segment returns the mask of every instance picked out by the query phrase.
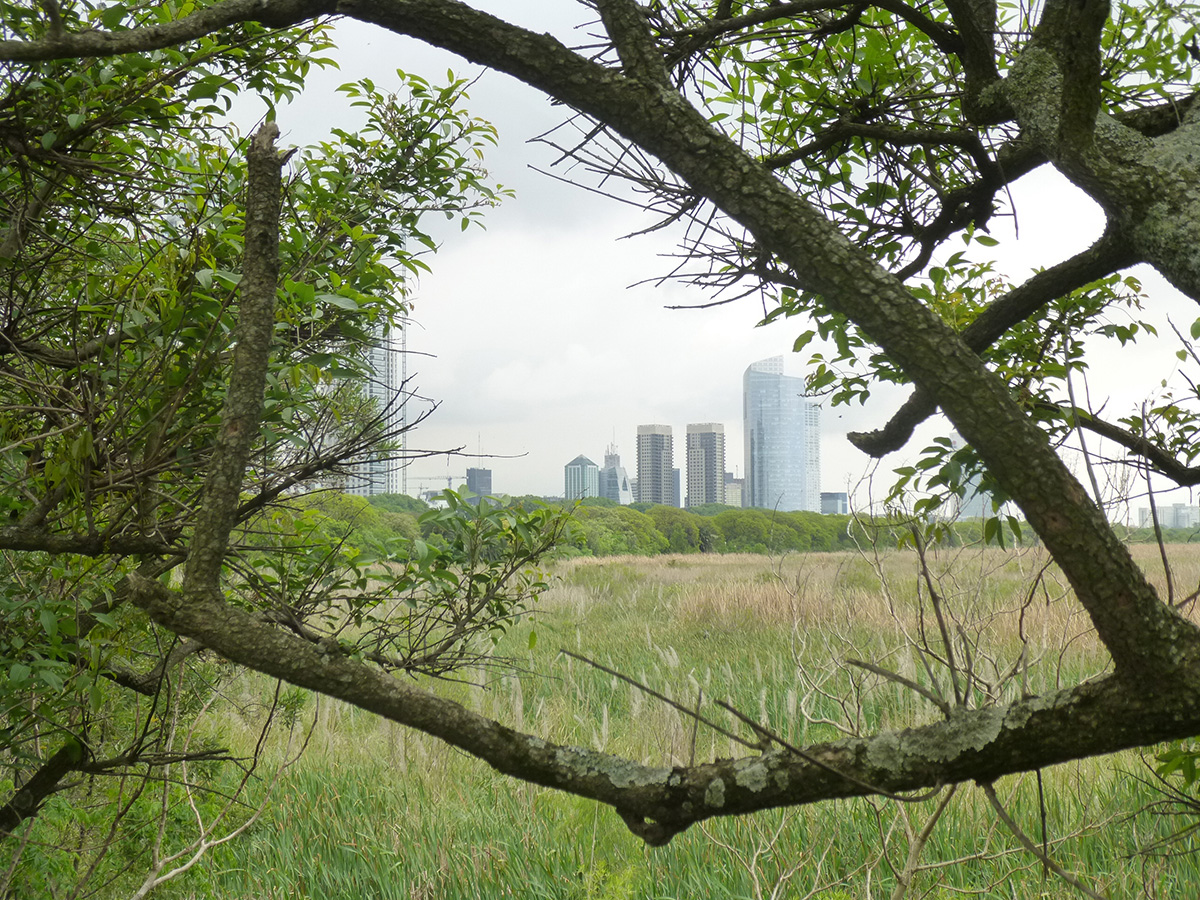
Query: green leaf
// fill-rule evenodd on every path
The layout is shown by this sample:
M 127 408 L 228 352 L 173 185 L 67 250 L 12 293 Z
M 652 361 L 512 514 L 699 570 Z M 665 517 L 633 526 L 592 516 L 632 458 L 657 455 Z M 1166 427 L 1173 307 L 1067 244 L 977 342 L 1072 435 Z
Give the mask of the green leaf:
M 55 638 L 58 632 L 58 619 L 54 612 L 48 607 L 44 607 L 39 614 L 39 620 L 45 632 L 51 639 Z
M 347 311 L 355 312 L 359 310 L 359 304 L 352 298 L 341 295 L 328 293 L 323 293 L 316 296 L 316 299 L 323 303 L 327 303 Z
M 116 28 L 122 21 L 127 13 L 126 7 L 120 4 L 116 4 L 105 9 L 101 15 L 101 21 L 106 29 L 112 30 Z

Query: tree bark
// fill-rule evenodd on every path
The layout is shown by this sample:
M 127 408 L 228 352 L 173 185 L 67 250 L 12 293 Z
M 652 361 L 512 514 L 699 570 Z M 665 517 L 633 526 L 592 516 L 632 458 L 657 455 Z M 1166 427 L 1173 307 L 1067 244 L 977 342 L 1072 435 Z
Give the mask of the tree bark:
M 714 127 L 668 82 L 641 7 L 629 0 L 599 0 L 598 5 L 621 60 L 619 70 L 584 58 L 551 37 L 522 29 L 453 0 L 342 0 L 335 11 L 436 45 L 518 78 L 602 123 L 657 158 L 751 234 L 807 290 L 860 327 L 952 421 L 1023 511 L 1063 570 L 1114 661 L 1115 673 L 1102 680 L 1002 707 L 957 711 L 947 721 L 869 737 L 691 767 L 655 768 L 523 735 L 339 655 L 335 648 L 315 647 L 231 606 L 220 596 L 218 579 L 247 456 L 257 430 L 274 286 L 268 265 L 270 238 L 248 239 L 238 350 L 223 423 L 181 592 L 136 575 L 129 578 L 133 599 L 161 625 L 212 648 L 232 661 L 350 702 L 449 741 L 510 775 L 607 802 L 649 843 L 660 843 L 701 818 L 863 793 L 901 791 L 999 775 L 1200 732 L 1200 631 L 1160 601 L 1099 510 L 976 352 L 820 213 Z M 987 118 L 1015 115 L 1025 137 L 1107 209 L 1113 234 L 1193 297 L 1200 298 L 1200 156 L 1191 153 L 1198 121 L 1150 138 L 1098 112 L 1096 46 L 1105 11 L 1095 0 L 1051 0 L 1039 32 L 1003 82 L 976 58 L 972 63 L 975 114 Z M 171 25 L 107 35 L 64 35 L 37 45 L 0 43 L 0 58 L 19 60 L 151 50 L 218 24 L 251 20 L 281 25 L 335 10 L 332 4 L 307 0 L 225 0 Z M 261 132 L 254 144 L 265 174 L 280 161 Z M 988 3 L 955 3 L 955 20 L 987 14 Z M 261 222 L 266 236 L 270 188 L 251 189 L 248 205 L 264 202 Z M 985 28 L 963 45 L 978 56 L 987 50 Z M 263 254 L 264 268 L 253 279 L 251 253 Z

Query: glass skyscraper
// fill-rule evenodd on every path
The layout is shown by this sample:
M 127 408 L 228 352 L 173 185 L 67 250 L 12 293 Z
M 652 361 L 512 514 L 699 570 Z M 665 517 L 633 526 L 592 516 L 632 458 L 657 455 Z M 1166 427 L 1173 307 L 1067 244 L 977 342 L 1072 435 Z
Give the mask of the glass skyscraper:
M 820 512 L 820 406 L 805 396 L 805 381 L 801 378 L 784 375 L 782 357 L 774 357 L 751 364 L 744 374 L 745 506 L 785 511 L 804 510 Z
M 607 447 L 604 459 L 604 465 L 599 474 L 599 496 L 610 499 L 622 505 L 628 505 L 634 501 L 630 480 L 625 468 L 621 465 L 615 444 L 611 444 Z

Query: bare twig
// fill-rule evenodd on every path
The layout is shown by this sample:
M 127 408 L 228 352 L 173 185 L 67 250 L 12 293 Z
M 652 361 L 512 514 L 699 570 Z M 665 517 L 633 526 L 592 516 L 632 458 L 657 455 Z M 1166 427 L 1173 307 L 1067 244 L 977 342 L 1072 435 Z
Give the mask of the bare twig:
M 993 784 L 983 782 L 980 787 L 999 817 L 1010 831 L 1025 848 L 1029 852 L 1036 857 L 1051 871 L 1083 894 L 1096 900 L 1109 900 L 1105 896 L 1092 890 L 1077 877 L 1064 869 L 1051 858 L 1030 839 L 1011 817 L 997 796 Z

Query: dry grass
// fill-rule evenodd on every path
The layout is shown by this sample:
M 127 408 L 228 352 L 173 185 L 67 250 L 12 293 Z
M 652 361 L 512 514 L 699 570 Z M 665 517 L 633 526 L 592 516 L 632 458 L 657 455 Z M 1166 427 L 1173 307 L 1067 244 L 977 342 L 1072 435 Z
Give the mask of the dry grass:
M 867 550 L 860 554 L 820 553 L 773 559 L 751 554 L 638 556 L 570 560 L 557 566 L 558 584 L 541 602 L 545 611 L 568 607 L 582 614 L 596 604 L 611 604 L 614 589 L 633 583 L 671 603 L 680 623 L 733 627 L 752 622 L 773 627 L 846 628 L 873 632 L 918 629 L 928 595 L 914 551 Z M 1022 635 L 1044 647 L 1080 641 L 1089 650 L 1095 650 L 1086 617 L 1062 575 L 1042 547 L 1009 550 L 970 547 L 929 552 L 929 570 L 944 604 L 970 623 L 986 623 L 999 636 L 1018 641 Z M 1176 601 L 1182 600 L 1200 587 L 1200 545 L 1168 546 Z M 1161 595 L 1167 596 L 1167 582 L 1157 547 L 1136 544 L 1131 551 Z M 1192 617 L 1200 604 L 1193 602 L 1184 611 Z
M 932 804 L 909 806 L 867 800 L 767 813 L 709 824 L 651 852 L 637 843 L 608 810 L 536 787 L 507 781 L 442 744 L 354 710 L 321 701 L 305 770 L 289 778 L 277 821 L 213 873 L 221 887 L 266 897 L 536 896 L 574 898 L 665 896 L 757 897 L 793 878 L 783 896 L 878 900 L 894 888 L 893 865 L 902 861 Z M 556 652 L 560 646 L 583 653 L 684 704 L 704 698 L 705 712 L 735 731 L 740 727 L 708 701 L 724 698 L 797 744 L 938 718 L 935 707 L 906 688 L 844 664 L 855 654 L 919 680 L 927 671 L 911 639 L 938 648 L 929 626 L 927 588 L 919 587 L 914 553 L 791 556 L 779 564 L 758 556 L 688 556 L 567 561 L 558 566 L 556 585 L 540 604 L 537 647 L 528 652 L 528 625 L 517 629 L 498 647 L 528 671 L 499 676 L 490 669 L 484 685 L 436 685 L 485 715 L 557 741 L 601 748 L 649 763 L 686 763 L 746 751 L 626 682 Z M 1067 586 L 1037 549 L 1014 554 L 968 549 L 941 553 L 929 561 L 944 606 L 980 650 L 972 665 L 1001 667 L 1027 647 L 1034 689 L 1087 674 L 1106 665 Z M 1200 872 L 1188 857 L 1140 864 L 1125 857 L 1158 825 L 1125 817 L 1147 801 L 1144 789 L 1128 772 L 1144 771 L 1135 754 L 1058 766 L 1043 773 L 1050 845 L 1059 861 L 1115 896 L 1135 896 L 1152 879 L 1169 886 L 1157 896 L 1196 896 Z M 1007 834 L 980 793 L 964 786 L 925 849 L 912 897 L 1067 896 Z M 1020 822 L 1037 834 L 1040 813 L 1036 777 L 1005 778 L 997 788 Z M 1172 548 L 1177 585 L 1200 579 L 1200 550 Z M 1161 580 L 1155 548 L 1135 548 L 1140 561 Z

